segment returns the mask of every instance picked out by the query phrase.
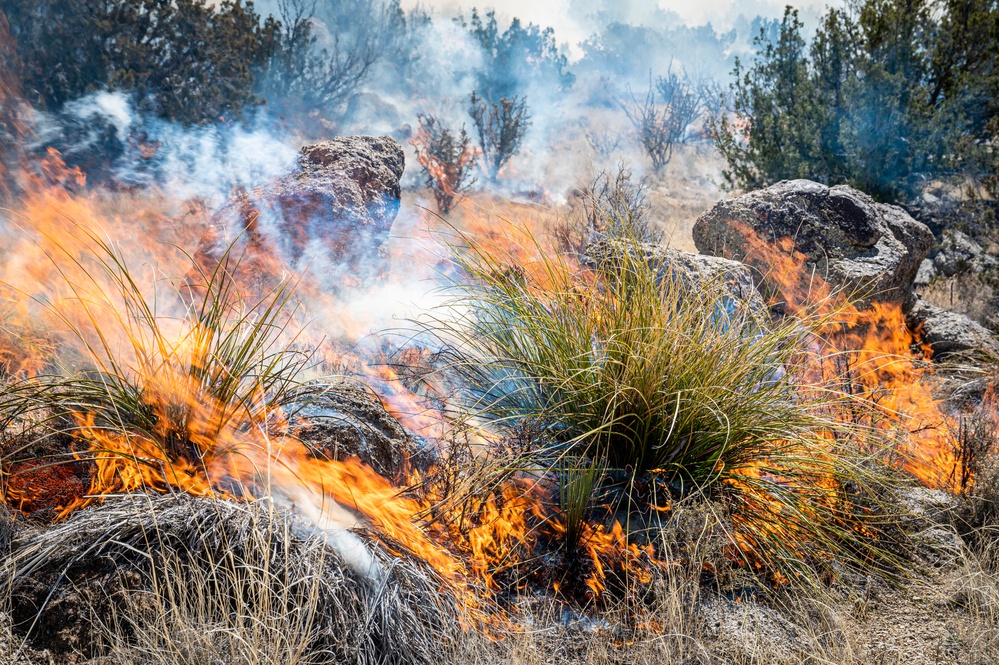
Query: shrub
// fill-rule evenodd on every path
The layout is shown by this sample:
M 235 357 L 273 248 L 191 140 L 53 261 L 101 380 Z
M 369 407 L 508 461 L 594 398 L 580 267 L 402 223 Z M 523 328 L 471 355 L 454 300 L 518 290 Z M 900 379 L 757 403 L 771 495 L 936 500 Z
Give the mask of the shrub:
M 475 180 L 470 175 L 476 164 L 476 152 L 470 144 L 470 140 L 463 126 L 457 135 L 443 125 L 437 118 L 423 114 L 418 114 L 420 128 L 419 132 L 412 142 L 416 150 L 417 159 L 423 168 L 427 185 L 433 190 L 439 213 L 446 216 L 453 207 L 457 196 L 474 184 Z
M 520 150 L 531 122 L 525 98 L 502 98 L 498 104 L 479 97 L 474 91 L 470 99 L 469 112 L 476 129 L 484 162 L 491 180 L 495 181 L 501 168 Z
M 704 112 L 700 92 L 685 73 L 678 74 L 671 71 L 664 77 L 660 77 L 653 86 L 651 82 L 644 100 L 640 101 L 633 96 L 630 103 L 622 103 L 622 107 L 638 134 L 639 140 L 657 172 L 662 171 L 671 159 L 675 146 L 683 141 L 688 129 Z M 662 103 L 657 103 L 657 91 Z
M 604 238 L 630 237 L 640 242 L 660 242 L 663 234 L 655 228 L 650 217 L 651 209 L 646 199 L 647 181 L 644 177 L 635 182 L 631 170 L 621 163 L 614 174 L 602 170 L 578 195 L 578 205 L 574 213 L 555 227 L 553 234 L 561 250 L 583 256 L 592 243 Z
M 755 188 L 784 179 L 808 178 L 830 184 L 850 184 L 885 201 L 912 196 L 926 177 L 956 176 L 987 185 L 997 172 L 993 147 L 999 110 L 994 101 L 999 85 L 999 9 L 992 3 L 975 0 L 928 1 L 865 0 L 849 10 L 829 9 L 809 46 L 796 10 L 788 7 L 781 22 L 763 28 L 755 39 L 756 57 L 748 67 L 737 60 L 732 84 L 734 117 L 714 116 L 714 141 L 728 162 L 725 178 L 734 187 Z
M 246 106 L 259 101 L 252 91 L 256 81 L 255 68 L 263 65 L 275 50 L 278 25 L 273 19 L 262 20 L 251 4 L 237 0 L 209 3 L 199 0 L 148 0 L 144 2 L 81 0 L 14 0 L 3 4 L 22 63 L 21 75 L 29 100 L 54 110 L 85 93 L 105 87 L 134 92 L 142 106 L 167 119 L 195 123 L 217 121 L 221 116 L 238 117 Z
M 694 288 L 635 239 L 617 239 L 618 248 L 587 271 L 539 246 L 517 248 L 536 259 L 520 264 L 510 252 L 463 238 L 454 257 L 467 281 L 460 282 L 451 312 L 430 324 L 453 348 L 453 368 L 469 387 L 461 397 L 474 416 L 502 430 L 533 422 L 540 432 L 533 448 L 511 466 L 557 471 L 580 481 L 564 492 L 586 498 L 593 466 L 600 467 L 602 492 L 632 506 L 668 504 L 669 499 L 700 493 L 724 498 L 734 512 L 733 541 L 749 560 L 789 574 L 807 574 L 807 562 L 821 564 L 830 552 L 853 561 L 890 561 L 875 540 L 858 534 L 878 532 L 874 519 L 852 510 L 856 496 L 872 494 L 869 468 L 863 464 L 858 429 L 834 419 L 837 398 L 831 390 L 808 381 L 807 347 L 820 320 L 770 320 L 768 312 L 755 311 L 735 300 L 723 282 L 706 282 Z

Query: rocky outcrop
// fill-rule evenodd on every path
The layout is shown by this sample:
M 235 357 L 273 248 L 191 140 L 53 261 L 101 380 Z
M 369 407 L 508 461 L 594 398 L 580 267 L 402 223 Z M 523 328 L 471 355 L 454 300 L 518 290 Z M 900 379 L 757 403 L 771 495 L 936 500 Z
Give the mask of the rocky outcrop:
M 292 263 L 304 255 L 309 260 L 318 255 L 327 262 L 332 272 L 365 276 L 377 262 L 378 251 L 387 238 L 400 206 L 400 181 L 404 168 L 404 154 L 400 145 L 390 137 L 342 137 L 303 147 L 293 172 L 258 188 L 237 194 L 215 214 L 212 221 L 213 237 L 206 239 L 211 251 L 218 254 L 244 231 L 251 246 L 277 252 L 284 262 Z
M 307 385 L 299 397 L 287 410 L 292 413 L 291 426 L 293 432 L 315 455 L 334 460 L 342 460 L 354 455 L 384 477 L 393 478 L 408 468 L 408 464 L 422 462 L 417 443 L 385 408 L 376 396 L 362 386 L 344 379 L 318 381 Z
M 966 234 L 956 229 L 947 229 L 942 234 L 938 249 L 931 256 L 922 262 L 915 283 L 918 287 L 928 284 L 937 277 L 952 277 L 963 274 L 982 275 L 996 272 L 999 268 L 999 258 L 989 253 L 975 240 Z
M 922 340 L 932 348 L 935 358 L 957 352 L 984 351 L 999 353 L 999 344 L 990 331 L 965 315 L 935 306 L 921 300 L 918 300 L 907 316 L 908 327 L 921 332 Z
M 754 250 L 746 231 L 773 245 L 789 238 L 793 250 L 802 254 L 806 262 L 833 285 L 876 301 L 896 303 L 908 310 L 915 302 L 912 287 L 918 268 L 933 246 L 935 240 L 928 228 L 897 207 L 878 203 L 862 192 L 846 186 L 829 187 L 807 180 L 787 181 L 719 203 L 697 220 L 693 230 L 694 243 L 701 253 L 734 259 L 752 266 L 765 276 L 771 270 L 773 261 Z

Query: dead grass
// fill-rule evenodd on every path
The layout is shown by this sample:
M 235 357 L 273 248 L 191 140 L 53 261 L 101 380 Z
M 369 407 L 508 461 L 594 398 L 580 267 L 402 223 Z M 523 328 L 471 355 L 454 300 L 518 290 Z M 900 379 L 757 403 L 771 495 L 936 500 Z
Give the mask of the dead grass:
M 30 635 L 31 646 L 85 659 L 103 657 L 121 665 L 220 663 L 437 663 L 441 649 L 456 640 L 461 616 L 454 598 L 440 592 L 443 585 L 425 566 L 390 555 L 374 543 L 366 544 L 380 567 L 376 576 L 360 576 L 343 563 L 327 540 L 346 536 L 321 531 L 291 518 L 267 501 L 246 504 L 181 496 L 134 495 L 108 498 L 103 504 L 80 512 L 61 524 L 20 535 L 0 570 L 1 592 L 13 599 L 11 613 L 20 633 Z

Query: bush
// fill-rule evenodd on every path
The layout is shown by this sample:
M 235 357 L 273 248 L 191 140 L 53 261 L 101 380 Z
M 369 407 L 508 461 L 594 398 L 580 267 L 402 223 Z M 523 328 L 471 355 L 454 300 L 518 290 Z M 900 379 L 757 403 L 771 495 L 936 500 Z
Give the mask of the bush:
M 416 155 L 426 177 L 427 186 L 433 190 L 439 213 L 446 216 L 453 207 L 457 196 L 474 184 L 475 180 L 470 175 L 475 166 L 477 156 L 463 125 L 457 136 L 444 126 L 437 118 L 423 114 L 418 114 L 420 130 L 412 142 L 416 150 Z
M 482 50 L 483 62 L 477 73 L 477 90 L 489 103 L 495 103 L 503 98 L 512 99 L 525 94 L 525 86 L 535 86 L 548 90 L 567 90 L 573 85 L 575 77 L 567 70 L 568 62 L 566 56 L 559 51 L 552 27 L 543 29 L 531 22 L 525 26 L 515 17 L 505 31 L 500 31 L 494 10 L 481 15 L 473 8 L 469 24 L 460 15 L 456 21 L 466 29 Z
M 831 185 L 848 183 L 885 201 L 914 196 L 920 181 L 929 177 L 954 176 L 986 184 L 996 175 L 994 152 L 999 84 L 999 7 L 981 0 L 914 1 L 866 0 L 849 11 L 832 9 L 827 12 L 810 46 L 805 41 L 797 11 L 789 7 L 776 26 L 764 26 L 755 40 L 756 57 L 748 68 L 737 60 L 732 87 L 735 118 L 717 114 L 712 125 L 716 143 L 729 164 L 724 177 L 733 187 L 756 188 L 787 178 L 809 178 Z
M 640 242 L 656 243 L 662 240 L 663 233 L 656 229 L 650 218 L 651 209 L 646 199 L 647 177 L 634 182 L 631 170 L 621 163 L 614 174 L 602 170 L 584 189 L 578 193 L 576 210 L 562 223 L 556 225 L 553 235 L 561 250 L 583 258 L 591 244 L 606 238 L 630 237 Z
M 643 148 L 652 161 L 653 168 L 658 172 L 662 171 L 671 159 L 675 146 L 684 141 L 688 129 L 703 113 L 703 106 L 699 91 L 686 74 L 678 74 L 671 71 L 664 77 L 660 77 L 653 86 L 651 82 L 644 100 L 640 102 L 632 95 L 631 103 L 622 103 L 622 107 L 637 132 Z M 657 91 L 662 103 L 657 103 Z
M 873 519 L 853 510 L 857 496 L 872 494 L 856 428 L 835 420 L 834 391 L 809 382 L 806 348 L 819 321 L 797 320 L 771 321 L 767 312 L 755 311 L 735 300 L 722 281 L 692 287 L 635 240 L 626 238 L 591 271 L 574 269 L 573 263 L 537 246 L 518 249 L 538 258 L 525 265 L 504 250 L 463 239 L 455 258 L 468 281 L 460 283 L 452 311 L 431 326 L 454 348 L 453 368 L 470 388 L 461 395 L 474 416 L 504 430 L 532 423 L 536 430 L 535 447 L 510 467 L 549 470 L 579 481 L 564 491 L 571 503 L 589 499 L 595 466 L 604 497 L 617 495 L 616 506 L 661 505 L 696 492 L 724 498 L 734 512 L 733 542 L 755 563 L 809 579 L 808 564 L 824 565 L 828 552 L 856 561 L 889 561 L 875 540 L 858 534 L 879 532 Z
M 502 98 L 498 104 L 483 99 L 474 91 L 470 99 L 469 112 L 476 129 L 482 154 L 490 179 L 495 181 L 501 168 L 519 151 L 531 122 L 526 103 L 526 98 Z
M 141 106 L 166 119 L 194 123 L 211 122 L 240 116 L 245 107 L 259 101 L 254 92 L 257 71 L 274 52 L 278 25 L 272 18 L 263 22 L 250 3 L 235 0 L 207 4 L 204 0 L 150 0 L 142 2 L 83 0 L 15 0 L 3 4 L 22 63 L 22 80 L 30 101 L 54 110 L 88 92 L 105 88 L 134 92 Z

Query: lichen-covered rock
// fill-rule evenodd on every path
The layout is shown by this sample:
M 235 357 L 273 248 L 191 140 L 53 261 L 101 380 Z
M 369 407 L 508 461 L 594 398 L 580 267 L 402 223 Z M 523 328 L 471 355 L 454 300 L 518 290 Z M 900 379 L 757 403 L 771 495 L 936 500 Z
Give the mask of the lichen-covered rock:
M 746 230 L 753 232 L 764 242 L 773 244 L 789 238 L 794 250 L 804 255 L 807 262 L 833 285 L 876 301 L 897 303 L 906 310 L 915 302 L 912 285 L 920 264 L 933 246 L 935 240 L 928 228 L 897 207 L 878 203 L 862 192 L 846 186 L 829 187 L 807 180 L 787 181 L 719 203 L 697 220 L 692 233 L 696 247 L 702 253 L 734 259 L 751 265 L 765 275 L 772 269 L 772 261 L 756 252 L 746 237 Z
M 628 251 L 640 251 L 647 262 L 657 270 L 657 279 L 660 284 L 669 279 L 679 279 L 684 287 L 696 289 L 719 287 L 751 312 L 765 311 L 766 305 L 754 282 L 751 269 L 739 262 L 715 256 L 695 254 L 653 243 L 633 243 L 603 238 L 588 245 L 583 262 L 593 265 L 614 261 L 616 256 Z
M 948 229 L 943 232 L 939 248 L 932 257 L 934 274 L 949 277 L 959 274 L 966 273 L 980 274 L 995 270 L 999 267 L 999 258 L 988 254 L 981 245 L 969 236 L 956 229 Z
M 999 352 L 999 342 L 986 328 L 964 315 L 935 306 L 918 299 L 907 317 L 909 327 L 920 330 L 923 342 L 929 345 L 936 357 L 956 352 L 980 351 Z
M 324 272 L 365 276 L 377 266 L 378 250 L 387 239 L 400 205 L 401 188 L 400 183 L 404 168 L 404 154 L 400 145 L 390 137 L 342 137 L 303 147 L 300 152 L 297 168 L 291 173 L 252 190 L 237 194 L 213 216 L 211 236 L 203 241 L 208 254 L 220 255 L 227 245 L 244 234 L 255 255 L 276 252 L 285 264 L 292 264 L 304 255 L 308 261 L 317 256 L 328 264 Z
M 327 379 L 308 384 L 289 410 L 292 414 L 292 432 L 316 455 L 340 461 L 354 455 L 384 477 L 393 478 L 407 469 L 409 464 L 421 462 L 417 443 L 371 391 L 358 384 L 345 379 Z

